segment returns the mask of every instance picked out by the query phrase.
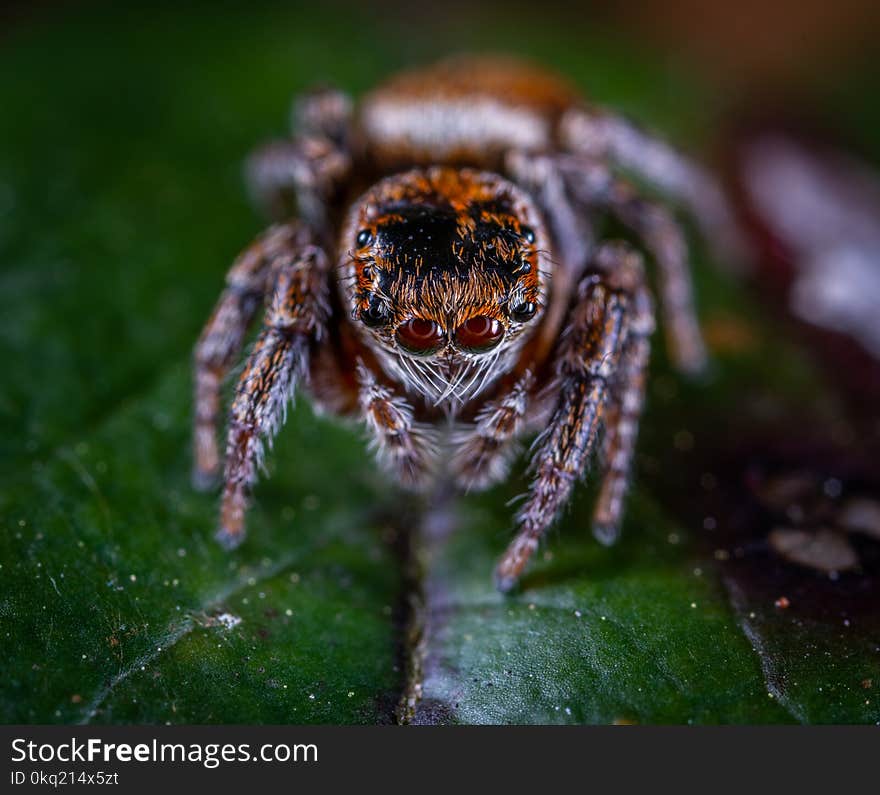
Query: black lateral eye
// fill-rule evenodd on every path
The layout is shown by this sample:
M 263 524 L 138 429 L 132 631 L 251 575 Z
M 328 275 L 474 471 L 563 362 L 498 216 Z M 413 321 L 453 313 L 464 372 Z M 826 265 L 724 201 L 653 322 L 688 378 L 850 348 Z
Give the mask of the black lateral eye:
M 535 232 L 531 227 L 527 226 L 521 226 L 521 236 L 525 239 L 527 243 L 532 244 L 535 242 L 536 238 Z
M 388 315 L 383 305 L 379 301 L 373 300 L 365 309 L 361 311 L 359 317 L 362 322 L 369 327 L 374 328 L 385 324 L 388 320 Z
M 358 247 L 364 247 L 370 244 L 373 240 L 373 232 L 369 229 L 361 229 L 357 234 L 356 239 L 356 243 Z
M 510 317 L 517 322 L 526 322 L 534 317 L 537 311 L 537 306 L 534 302 L 528 301 L 524 301 L 513 305 L 510 309 Z

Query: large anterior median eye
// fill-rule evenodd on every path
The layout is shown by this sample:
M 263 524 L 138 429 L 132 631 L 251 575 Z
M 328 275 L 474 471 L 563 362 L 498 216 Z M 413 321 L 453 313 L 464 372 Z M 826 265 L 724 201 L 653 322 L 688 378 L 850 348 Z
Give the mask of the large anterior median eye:
M 458 347 L 469 352 L 478 353 L 486 351 L 496 346 L 504 336 L 504 328 L 498 320 L 484 316 L 478 316 L 469 319 L 456 330 L 455 337 Z
M 403 323 L 398 329 L 396 333 L 398 344 L 407 351 L 417 354 L 429 354 L 439 349 L 445 342 L 444 334 L 440 326 L 436 322 L 419 318 L 415 318 Z

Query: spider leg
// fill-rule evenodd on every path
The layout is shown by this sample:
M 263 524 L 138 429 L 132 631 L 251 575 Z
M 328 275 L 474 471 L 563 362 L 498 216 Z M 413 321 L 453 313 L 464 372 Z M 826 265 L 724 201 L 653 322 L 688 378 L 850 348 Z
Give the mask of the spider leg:
M 458 437 L 458 445 L 452 461 L 451 468 L 457 485 L 466 491 L 483 490 L 504 479 L 515 451 L 515 441 L 522 431 L 528 409 L 530 392 L 536 380 L 528 370 L 507 392 L 484 406 L 477 415 L 472 427 Z
M 273 141 L 263 145 L 250 155 L 246 164 L 246 179 L 253 201 L 272 218 L 286 218 L 293 212 L 316 229 L 326 229 L 328 222 L 326 206 L 350 171 L 351 161 L 349 154 L 327 137 L 303 136 L 294 139 Z
M 282 219 L 294 213 L 317 229 L 325 229 L 329 221 L 326 208 L 351 170 L 350 131 L 352 104 L 350 98 L 340 91 L 325 88 L 311 91 L 294 101 L 291 118 L 294 137 L 266 143 L 250 155 L 246 165 L 246 178 L 252 198 L 270 217 Z
M 353 113 L 353 102 L 348 94 L 332 87 L 319 87 L 297 97 L 293 104 L 291 116 L 291 128 L 294 133 L 326 138 L 346 149 L 351 136 L 350 130 Z
M 613 186 L 609 197 L 610 209 L 642 238 L 648 250 L 653 256 L 659 271 L 660 293 L 667 343 L 676 366 L 684 372 L 697 373 L 703 370 L 707 363 L 707 355 L 695 309 L 692 283 L 688 261 L 688 247 L 682 230 L 672 215 L 662 206 L 642 199 L 629 184 L 617 180 Z
M 206 489 L 213 485 L 222 467 L 217 438 L 221 385 L 242 348 L 247 330 L 264 298 L 268 274 L 273 262 L 291 249 L 301 246 L 307 234 L 301 226 L 291 224 L 273 226 L 255 240 L 236 260 L 226 276 L 226 286 L 202 332 L 194 351 L 194 456 L 193 483 L 197 489 Z
M 593 245 L 593 233 L 588 216 L 572 203 L 565 174 L 561 166 L 560 156 L 520 149 L 512 149 L 505 158 L 505 168 L 517 184 L 533 195 L 544 212 L 553 236 L 560 270 L 573 287 L 574 281 L 584 268 Z M 566 291 L 567 285 L 560 289 Z
M 593 515 L 593 535 L 601 544 L 608 545 L 614 543 L 619 535 L 625 498 L 629 483 L 629 475 L 634 454 L 639 421 L 644 401 L 648 359 L 650 354 L 650 337 L 654 329 L 653 309 L 647 291 L 643 290 L 635 296 L 629 336 L 623 350 L 618 374 L 613 384 L 606 413 L 602 460 L 605 468 Z
M 632 185 L 614 177 L 603 164 L 583 158 L 563 158 L 559 160 L 575 200 L 584 204 L 605 207 L 634 231 L 643 241 L 658 266 L 662 309 L 667 343 L 676 366 L 684 372 L 697 373 L 705 368 L 707 356 L 695 310 L 686 239 L 674 216 L 663 206 L 641 197 Z
M 632 324 L 631 313 L 646 297 L 638 255 L 624 244 L 607 243 L 601 246 L 596 255 L 597 268 L 583 277 L 578 286 L 578 297 L 570 317 L 570 324 L 561 340 L 556 361 L 556 378 L 559 396 L 549 426 L 536 442 L 537 448 L 532 465 L 535 475 L 525 504 L 517 516 L 519 530 L 500 560 L 495 572 L 498 589 L 508 591 L 515 585 L 543 536 L 569 498 L 574 484 L 583 474 L 592 454 L 604 414 L 610 384 L 616 375 Z
M 661 139 L 641 129 L 626 119 L 603 110 L 575 108 L 565 114 L 560 123 L 560 136 L 563 144 L 569 151 L 608 161 L 653 185 L 685 208 L 695 217 L 708 241 L 717 248 L 724 261 L 734 265 L 745 262 L 747 255 L 746 243 L 729 203 L 718 183 L 707 171 Z
M 262 460 L 264 438 L 270 441 L 284 420 L 287 405 L 297 385 L 307 374 L 310 345 L 323 336 L 329 311 L 328 299 L 327 258 L 322 249 L 313 244 L 291 249 L 274 264 L 271 291 L 262 330 L 240 378 L 230 412 L 220 523 L 216 539 L 229 548 L 237 546 L 244 539 L 244 517 L 250 490 Z
M 435 441 L 428 429 L 418 426 L 413 420 L 413 408 L 404 397 L 395 394 L 392 389 L 379 383 L 374 373 L 365 366 L 362 361 L 358 361 L 356 372 L 359 394 L 358 399 L 362 417 L 371 435 L 379 463 L 404 486 L 419 489 L 427 485 L 430 474 L 436 462 Z

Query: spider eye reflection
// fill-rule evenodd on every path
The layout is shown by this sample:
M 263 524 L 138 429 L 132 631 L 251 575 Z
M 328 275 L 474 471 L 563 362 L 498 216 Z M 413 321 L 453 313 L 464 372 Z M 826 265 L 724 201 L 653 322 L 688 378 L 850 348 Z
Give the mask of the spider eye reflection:
M 369 327 L 374 328 L 385 324 L 388 320 L 388 316 L 383 306 L 378 302 L 371 302 L 359 315 L 361 321 Z
M 398 329 L 396 333 L 397 342 L 403 349 L 415 354 L 426 355 L 438 350 L 445 343 L 445 337 L 441 328 L 436 322 L 419 318 L 414 318 L 402 324 Z
M 538 306 L 533 302 L 529 301 L 525 301 L 515 305 L 510 308 L 510 317 L 517 322 L 526 322 L 534 317 L 537 312 Z
M 458 348 L 474 353 L 483 352 L 495 347 L 504 336 L 504 326 L 496 319 L 484 316 L 477 316 L 469 319 L 456 330 L 455 337 Z
M 531 227 L 525 226 L 521 226 L 521 236 L 525 239 L 527 243 L 532 244 L 536 241 L 536 236 L 534 231 Z
M 367 229 L 361 229 L 357 234 L 356 238 L 356 242 L 357 246 L 362 248 L 370 244 L 373 240 L 373 235 L 371 230 Z

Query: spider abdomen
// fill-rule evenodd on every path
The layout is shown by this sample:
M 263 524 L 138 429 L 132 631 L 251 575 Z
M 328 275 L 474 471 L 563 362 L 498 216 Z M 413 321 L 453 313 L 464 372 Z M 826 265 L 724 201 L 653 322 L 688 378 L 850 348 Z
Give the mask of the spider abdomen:
M 545 149 L 552 144 L 558 119 L 566 109 L 581 101 L 577 92 L 560 78 L 526 62 L 504 57 L 459 56 L 431 66 L 402 73 L 382 85 L 366 97 L 360 111 L 359 122 L 372 147 L 371 155 L 382 165 L 446 162 L 496 168 L 504 152 L 512 148 Z

